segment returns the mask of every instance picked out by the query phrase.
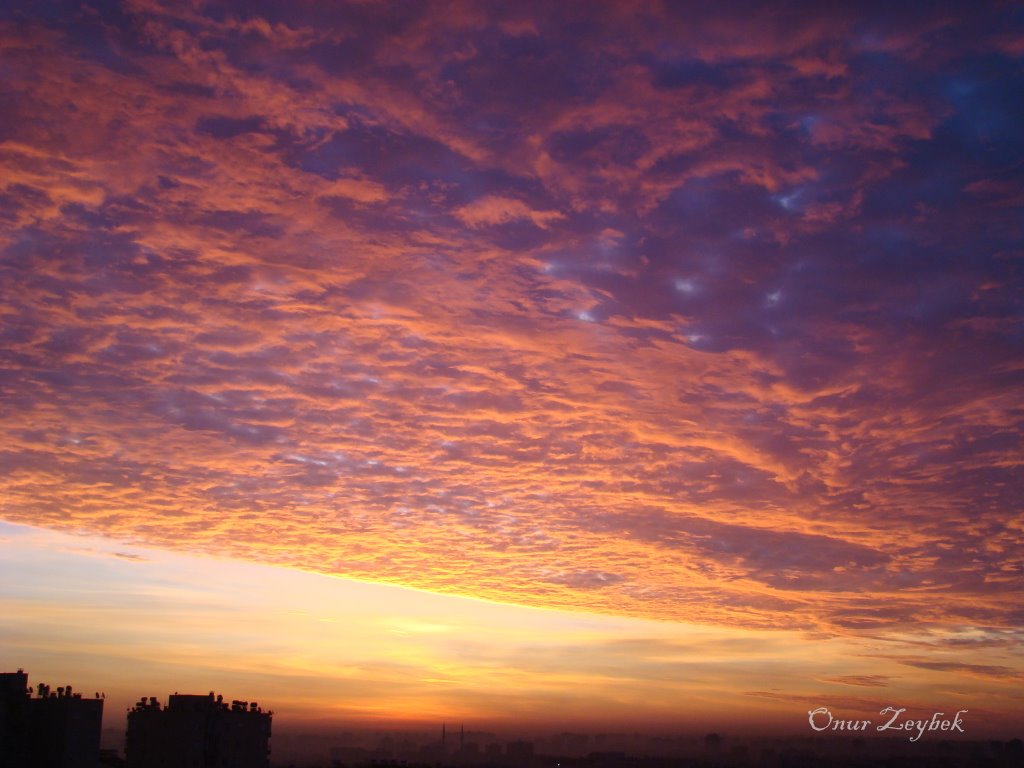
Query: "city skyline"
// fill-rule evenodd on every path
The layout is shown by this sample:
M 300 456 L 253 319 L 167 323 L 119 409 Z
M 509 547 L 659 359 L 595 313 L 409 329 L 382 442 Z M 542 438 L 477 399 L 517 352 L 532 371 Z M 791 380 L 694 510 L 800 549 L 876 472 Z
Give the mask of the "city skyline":
M 808 711 L 822 705 L 851 718 L 876 717 L 885 705 L 929 712 L 969 710 L 967 736 L 1017 737 L 1024 707 L 1022 466 L 1024 239 L 1024 14 L 1012 2 L 823 9 L 801 4 L 368 2 L 278 4 L 86 2 L 0 10 L 0 167 L 0 649 L 4 663 L 46 680 L 107 681 L 108 712 L 147 695 L 239 690 L 275 710 L 275 728 L 449 724 L 567 729 L 627 722 L 710 731 L 810 733 Z

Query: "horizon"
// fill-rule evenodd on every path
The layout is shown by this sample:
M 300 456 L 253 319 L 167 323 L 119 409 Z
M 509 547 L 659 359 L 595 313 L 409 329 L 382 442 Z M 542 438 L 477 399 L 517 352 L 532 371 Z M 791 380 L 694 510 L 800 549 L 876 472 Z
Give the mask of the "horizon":
M 808 713 L 823 706 L 841 719 L 877 721 L 887 705 L 925 715 L 966 710 L 964 738 L 1019 738 L 1024 717 L 1024 303 L 1024 12 L 1012 2 L 823 8 L 806 4 L 403 2 L 274 3 L 78 0 L 0 8 L 0 529 L 0 663 L 44 682 L 107 691 L 108 708 L 185 689 L 259 701 L 281 727 L 466 722 L 577 729 L 614 723 L 691 724 L 701 732 L 815 735 Z
M 879 711 L 888 706 L 908 708 L 900 720 L 968 708 L 966 733 L 942 733 L 941 739 L 1021 738 L 1020 720 L 1012 706 L 1005 714 L 991 704 L 1019 696 L 1014 678 L 992 681 L 1001 671 L 915 668 L 915 657 L 878 658 L 879 649 L 909 651 L 932 639 L 927 633 L 884 642 L 821 637 L 815 642 L 815 659 L 807 659 L 807 639 L 800 632 L 742 630 L 493 603 L 232 560 L 151 549 L 81 534 L 66 534 L 0 523 L 0 568 L 25 575 L 32 586 L 0 585 L 2 604 L 19 609 L 0 625 L 31 680 L 105 694 L 104 745 L 113 746 L 109 734 L 125 732 L 117 717 L 142 697 L 215 693 L 255 702 L 274 713 L 274 734 L 290 736 L 381 730 L 439 732 L 443 722 L 512 736 L 570 731 L 702 735 L 715 732 L 735 738 L 848 738 L 851 732 L 811 731 L 808 710 L 827 705 L 837 718 L 885 722 Z M 57 622 L 78 641 L 74 646 L 46 629 Z M 197 658 L 194 632 L 197 625 L 211 634 Z M 902 738 L 901 732 L 867 732 L 864 739 Z M 95 617 L 114 615 L 121 621 L 96 630 Z M 11 643 L 15 623 L 30 642 Z M 112 645 L 98 655 L 94 645 L 100 636 Z M 280 646 L 302 654 L 294 660 L 281 657 Z M 562 704 L 558 715 L 543 705 L 553 698 Z M 112 580 L 121 586 L 117 595 L 102 590 Z M 92 567 L 105 561 L 106 574 L 98 578 Z M 677 680 L 657 676 L 668 665 Z

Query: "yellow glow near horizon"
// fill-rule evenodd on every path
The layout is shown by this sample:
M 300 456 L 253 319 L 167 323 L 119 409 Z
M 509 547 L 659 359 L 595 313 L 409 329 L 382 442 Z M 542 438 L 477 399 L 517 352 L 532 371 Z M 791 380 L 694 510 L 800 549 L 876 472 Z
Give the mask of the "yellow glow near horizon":
M 213 690 L 259 702 L 277 711 L 276 728 L 428 723 L 446 720 L 509 727 L 566 727 L 580 723 L 675 728 L 772 726 L 800 730 L 808 702 L 827 701 L 834 707 L 871 712 L 891 702 L 927 708 L 937 699 L 967 701 L 982 710 L 1003 708 L 1015 689 L 1012 679 L 1000 684 L 970 668 L 938 670 L 913 665 L 912 651 L 925 636 L 879 642 L 808 636 L 792 631 L 754 631 L 520 607 L 345 580 L 281 568 L 121 545 L 106 539 L 2 524 L 0 623 L 7 666 L 26 668 L 34 682 L 71 683 L 79 690 L 104 690 L 109 696 L 107 727 L 120 727 L 117 713 L 141 696 Z M 1019 673 L 1020 660 L 1007 653 L 1004 662 Z

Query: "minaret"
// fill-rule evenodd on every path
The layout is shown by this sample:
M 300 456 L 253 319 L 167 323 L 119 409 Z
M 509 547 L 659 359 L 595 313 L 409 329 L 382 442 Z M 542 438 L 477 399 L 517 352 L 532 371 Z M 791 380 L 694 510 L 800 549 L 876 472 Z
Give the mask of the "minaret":
M 464 724 L 460 726 L 460 751 L 464 750 Z
M 442 743 L 441 741 L 442 753 L 446 752 L 445 751 L 446 739 L 446 725 L 444 722 L 442 725 Z

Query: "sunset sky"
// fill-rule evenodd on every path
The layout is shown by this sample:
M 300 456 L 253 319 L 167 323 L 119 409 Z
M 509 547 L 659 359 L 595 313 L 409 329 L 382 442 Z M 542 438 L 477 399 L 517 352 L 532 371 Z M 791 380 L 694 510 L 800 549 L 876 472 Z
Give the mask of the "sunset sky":
M 0 671 L 24 667 L 33 681 L 108 692 L 107 727 L 122 727 L 123 707 L 140 696 L 216 690 L 275 709 L 275 728 L 310 723 L 614 724 L 807 730 L 806 710 L 823 704 L 853 716 L 896 704 L 930 712 L 970 708 L 972 733 L 1020 735 L 1024 701 L 1024 18 L 1020 3 L 847 4 L 846 11 L 780 3 L 528 2 L 82 2 L 3 4 L 0 44 Z

